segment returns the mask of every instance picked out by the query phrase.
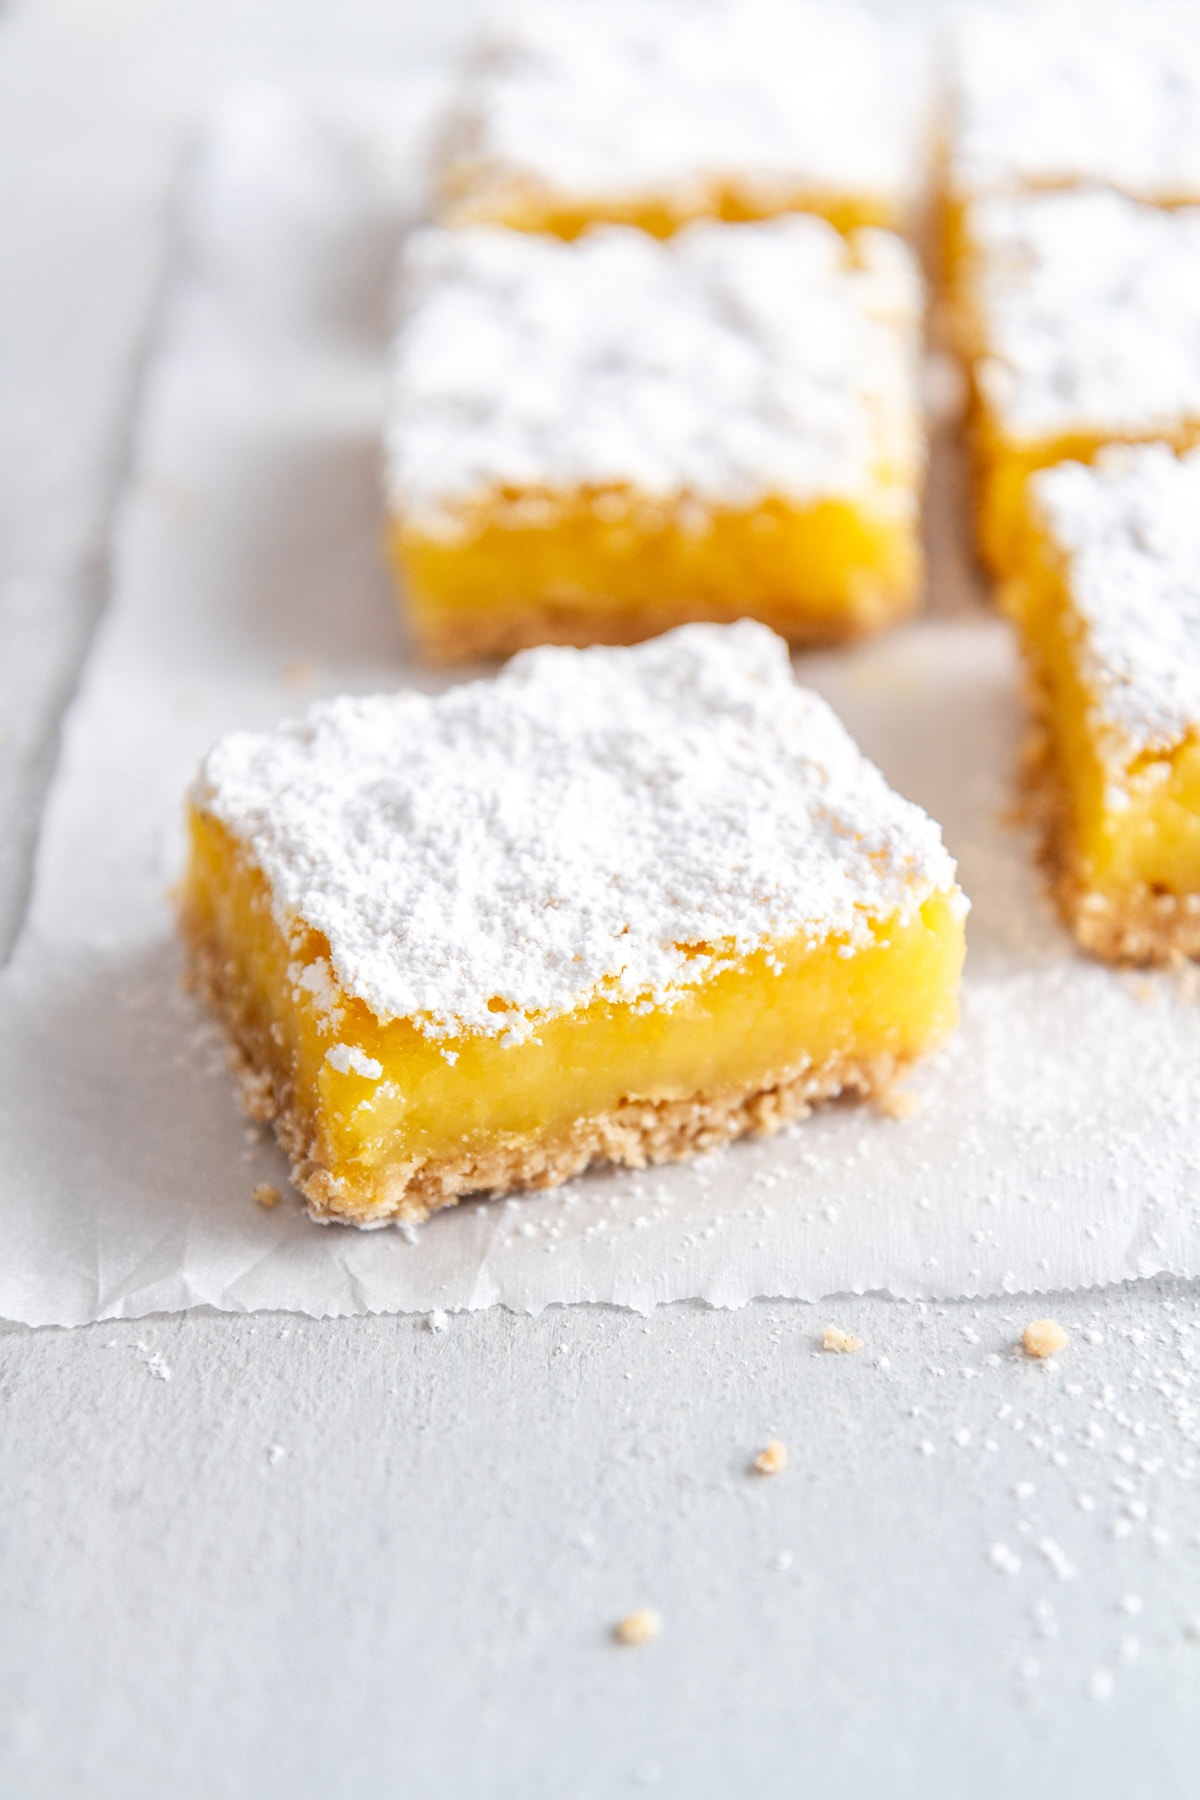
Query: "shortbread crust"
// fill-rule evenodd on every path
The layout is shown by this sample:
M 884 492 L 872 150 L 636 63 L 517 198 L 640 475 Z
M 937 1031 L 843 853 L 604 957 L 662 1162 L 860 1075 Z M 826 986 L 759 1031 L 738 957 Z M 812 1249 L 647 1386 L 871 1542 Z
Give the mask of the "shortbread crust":
M 437 699 L 415 694 L 321 703 L 292 725 L 218 745 L 193 796 L 193 858 L 181 909 L 195 980 L 230 1030 L 247 1110 L 272 1120 L 314 1214 L 371 1223 L 418 1218 L 468 1192 L 557 1183 L 598 1158 L 639 1164 L 693 1153 L 745 1131 L 769 1131 L 837 1092 L 877 1092 L 952 1025 L 965 909 L 935 825 L 887 789 L 819 700 L 794 686 L 779 639 L 753 624 L 689 628 L 632 651 L 538 651 L 519 658 L 494 682 L 468 684 Z M 553 1065 L 562 1094 L 613 1091 L 611 1102 L 554 1115 L 554 1081 L 534 1103 Z M 833 1011 L 833 982 L 845 986 L 844 1014 Z
M 546 645 L 577 648 L 633 646 L 688 623 L 728 624 L 748 615 L 745 605 L 703 605 L 693 600 L 668 603 L 650 601 L 600 619 L 591 611 L 581 612 L 577 605 L 547 601 L 512 603 L 501 614 L 489 608 L 448 617 L 421 629 L 422 660 L 435 667 L 502 659 L 520 651 Z M 759 603 L 748 613 L 798 649 L 851 643 L 897 622 L 908 609 L 897 610 L 891 595 L 865 587 L 858 605 L 835 633 L 825 621 L 800 622 L 790 606 Z
M 833 641 L 877 628 L 913 606 L 920 582 L 919 499 L 925 455 L 918 394 L 921 288 L 914 258 L 898 238 L 873 230 L 842 239 L 821 219 L 790 217 L 759 225 L 694 225 L 664 245 L 640 232 L 606 227 L 572 244 L 493 229 L 424 232 L 409 245 L 404 266 L 405 311 L 396 346 L 386 440 L 392 546 L 409 620 L 425 653 L 437 659 L 511 651 L 534 642 L 631 642 L 690 619 L 761 618 L 796 642 Z

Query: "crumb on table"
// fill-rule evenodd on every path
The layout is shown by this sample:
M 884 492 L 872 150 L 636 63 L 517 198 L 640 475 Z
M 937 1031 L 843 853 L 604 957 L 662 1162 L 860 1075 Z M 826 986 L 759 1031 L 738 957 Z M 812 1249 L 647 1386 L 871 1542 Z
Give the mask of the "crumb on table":
M 782 1472 L 787 1466 L 788 1455 L 786 1446 L 779 1439 L 771 1439 L 762 1451 L 753 1458 L 752 1469 L 760 1475 L 769 1476 Z
M 639 1647 L 656 1639 L 662 1632 L 662 1618 L 653 1608 L 645 1607 L 633 1612 L 621 1619 L 614 1627 L 613 1634 L 617 1642 L 627 1647 Z
M 844 1354 L 851 1354 L 858 1351 L 862 1346 L 862 1339 L 845 1332 L 833 1325 L 825 1326 L 822 1338 L 822 1346 L 826 1351 Z
M 896 1087 L 891 1087 L 882 1091 L 877 1098 L 877 1109 L 890 1119 L 900 1120 L 910 1117 L 918 1110 L 919 1100 L 912 1091 Z
M 1026 1326 L 1022 1335 L 1022 1344 L 1026 1355 L 1040 1359 L 1048 1358 L 1068 1345 L 1069 1337 L 1065 1330 L 1052 1320 L 1043 1319 L 1031 1322 Z
M 281 1196 L 279 1188 L 272 1184 L 263 1182 L 256 1185 L 253 1191 L 253 1198 L 263 1208 L 272 1209 L 279 1203 Z

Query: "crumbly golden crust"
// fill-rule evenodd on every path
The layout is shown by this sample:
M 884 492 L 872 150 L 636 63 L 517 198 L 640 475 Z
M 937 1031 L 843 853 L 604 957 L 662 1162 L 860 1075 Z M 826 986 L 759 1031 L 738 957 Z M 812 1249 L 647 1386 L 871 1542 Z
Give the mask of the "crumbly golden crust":
M 635 1168 L 697 1156 L 743 1134 L 771 1135 L 785 1124 L 806 1115 L 816 1103 L 843 1095 L 885 1096 L 911 1059 L 883 1055 L 871 1058 L 837 1057 L 818 1067 L 793 1068 L 766 1084 L 674 1101 L 626 1101 L 611 1112 L 528 1138 L 491 1144 L 450 1157 L 404 1162 L 387 1171 L 369 1194 L 350 1192 L 321 1162 L 312 1120 L 301 1106 L 268 1024 L 256 1013 L 233 965 L 205 922 L 185 907 L 180 918 L 191 984 L 222 1021 L 230 1035 L 230 1060 L 244 1109 L 251 1118 L 271 1123 L 291 1166 L 291 1177 L 315 1219 L 370 1225 L 392 1222 L 418 1223 L 467 1195 L 557 1186 L 594 1163 L 609 1162 Z
M 682 624 L 697 622 L 729 623 L 742 615 L 735 609 L 709 607 L 697 602 L 652 603 L 619 612 L 531 602 L 473 616 L 453 615 L 434 623 L 413 624 L 422 658 L 432 666 L 505 657 L 527 648 L 548 644 L 584 647 L 595 645 L 628 645 L 648 640 Z M 783 604 L 774 609 L 755 600 L 752 615 L 797 647 L 817 647 L 853 641 L 909 616 L 918 604 L 919 582 L 903 590 L 864 592 L 859 604 L 837 616 L 803 618 L 794 606 Z
M 1023 812 L 1034 826 L 1039 839 L 1039 854 L 1060 913 L 1082 948 L 1104 962 L 1138 966 L 1167 966 L 1200 956 L 1200 895 L 1156 892 L 1144 885 L 1122 891 L 1098 890 L 1087 883 L 1072 839 L 1068 800 L 1053 751 L 1051 734 L 1046 724 L 1047 700 L 1035 674 L 1028 673 L 1026 683 L 1034 718 L 1022 759 Z

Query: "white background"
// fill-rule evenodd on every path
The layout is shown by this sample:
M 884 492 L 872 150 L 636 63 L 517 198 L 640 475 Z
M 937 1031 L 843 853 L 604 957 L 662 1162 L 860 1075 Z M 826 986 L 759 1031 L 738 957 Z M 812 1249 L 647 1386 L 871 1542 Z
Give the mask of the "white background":
M 714 1312 L 680 1305 L 644 1318 L 600 1307 L 455 1317 L 442 1333 L 415 1317 L 325 1321 L 207 1316 L 0 1335 L 0 1791 L 17 1795 L 607 1795 L 646 1788 L 682 1795 L 854 1790 L 875 1795 L 1181 1795 L 1200 1789 L 1200 1552 L 1193 1347 L 1200 1352 L 1195 1289 L 1166 1282 L 1047 1302 L 924 1307 L 867 1299 Z M 466 7 L 110 4 L 0 7 L 0 940 L 6 949 L 23 912 L 36 827 L 62 713 L 105 596 L 104 533 L 126 458 L 127 423 L 170 245 L 170 194 L 198 112 L 227 78 L 403 69 L 457 41 Z M 1033 1310 L 1060 1317 L 1074 1341 L 1054 1367 L 1035 1367 L 1011 1348 Z M 662 1641 L 635 1653 L 608 1641 L 612 1619 L 645 1602 L 664 1614 Z M 790 1444 L 790 1468 L 770 1482 L 746 1474 L 747 1460 L 772 1431 Z M 826 1319 L 865 1338 L 854 1359 L 817 1350 Z

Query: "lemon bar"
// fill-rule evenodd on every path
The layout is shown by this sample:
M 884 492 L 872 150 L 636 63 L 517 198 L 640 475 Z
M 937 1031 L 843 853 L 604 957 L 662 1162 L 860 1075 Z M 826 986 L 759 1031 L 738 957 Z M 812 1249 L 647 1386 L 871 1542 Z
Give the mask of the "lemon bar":
M 538 643 L 630 643 L 682 622 L 756 616 L 795 642 L 838 641 L 878 627 L 908 612 L 920 591 L 919 494 L 925 456 L 916 385 L 922 291 L 912 255 L 898 237 L 871 229 L 843 237 L 818 218 L 795 215 L 751 225 L 695 224 L 665 243 L 629 227 L 603 226 L 573 242 L 490 227 L 428 230 L 411 241 L 402 271 L 406 305 L 395 348 L 386 447 L 391 546 L 410 623 L 422 651 L 434 661 L 497 655 Z
M 908 213 L 916 160 L 914 90 L 894 37 L 856 5 L 782 0 L 588 0 L 570 6 L 543 0 L 510 13 L 487 33 L 467 73 L 453 113 L 442 170 L 443 216 L 448 223 L 492 223 L 572 237 L 596 222 L 624 223 L 665 236 L 698 216 L 745 221 L 795 209 L 819 213 L 843 230 L 870 223 L 900 229 Z
M 1012 574 L 1019 544 L 1025 479 L 1033 470 L 1069 459 L 1088 461 L 1107 443 L 1165 440 L 1184 448 L 1200 438 L 1200 208 L 1158 209 L 1102 190 L 990 197 L 970 207 L 966 216 L 965 326 L 972 362 L 978 541 L 985 560 L 998 575 Z
M 635 649 L 535 649 L 497 675 L 432 697 L 415 692 L 328 701 L 270 732 L 229 736 L 211 752 L 191 796 L 191 858 L 182 889 L 182 924 L 196 980 L 229 1028 L 250 1112 L 273 1121 L 313 1215 L 364 1224 L 419 1219 L 471 1192 L 554 1185 L 598 1159 L 636 1165 L 688 1156 L 746 1131 L 768 1132 L 828 1095 L 875 1092 L 953 1027 L 966 910 L 936 824 L 889 789 L 820 699 L 794 684 L 784 643 L 751 621 L 733 626 L 691 625 Z
M 1007 604 L 1018 624 L 1038 717 L 1032 773 L 1041 802 L 1049 859 L 1064 914 L 1084 946 L 1105 959 L 1152 963 L 1200 953 L 1200 450 L 1181 456 L 1160 445 L 1109 448 L 1090 466 L 1070 462 L 1032 477 L 1024 574 L 1008 589 Z

